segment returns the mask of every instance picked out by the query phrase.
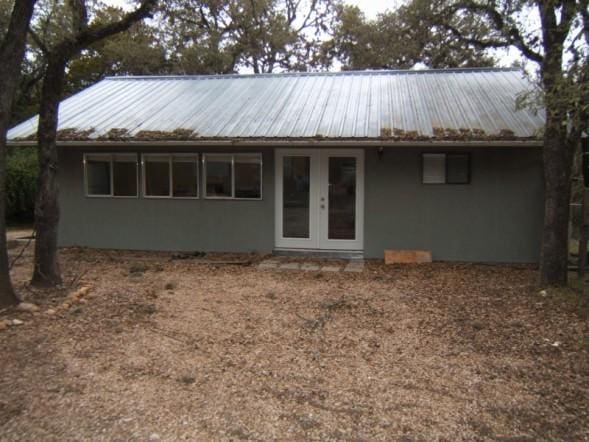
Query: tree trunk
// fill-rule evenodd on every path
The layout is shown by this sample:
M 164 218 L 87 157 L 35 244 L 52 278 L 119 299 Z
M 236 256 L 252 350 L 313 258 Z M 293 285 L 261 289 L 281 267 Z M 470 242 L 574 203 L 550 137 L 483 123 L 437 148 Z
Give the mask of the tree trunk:
M 126 30 L 135 23 L 148 16 L 158 0 L 142 0 L 140 7 L 127 14 L 120 20 L 100 26 L 88 26 L 85 2 L 71 2 L 74 24 L 78 31 L 73 38 L 64 40 L 46 53 L 48 63 L 43 81 L 40 104 L 38 134 L 38 155 L 40 169 L 35 210 L 36 241 L 33 276 L 31 283 L 36 286 L 47 287 L 59 285 L 62 281 L 58 257 L 58 228 L 60 215 L 59 206 L 59 191 L 57 179 L 58 169 L 57 133 L 59 108 L 63 87 L 67 63 L 83 49 L 110 36 Z
M 9 119 L 9 112 L 4 119 L 3 115 L 0 118 L 0 308 L 18 304 L 19 300 L 13 288 L 10 277 L 9 264 L 9 259 L 7 249 L 6 226 L 6 200 L 5 196 L 6 184 L 6 135 L 7 129 L 6 124 Z
M 575 146 L 568 138 L 568 110 L 566 101 L 561 98 L 566 95 L 566 81 L 562 71 L 563 55 L 563 45 L 566 35 L 562 35 L 553 28 L 556 19 L 552 8 L 540 7 L 543 26 L 543 42 L 545 53 L 541 67 L 542 83 L 544 91 L 546 118 L 543 146 L 545 205 L 540 272 L 540 284 L 552 286 L 566 286 L 568 278 L 569 229 L 572 170 Z
M 567 137 L 566 126 L 561 125 L 562 119 L 553 117 L 548 111 L 545 131 L 543 153 L 545 188 L 545 206 L 540 274 L 541 284 L 552 286 L 563 286 L 567 284 L 568 278 L 569 228 L 571 187 L 571 179 L 574 151 L 574 146 L 569 143 Z
M 0 174 L 0 307 L 17 304 L 19 300 L 14 291 L 10 278 L 6 236 L 6 138 L 14 96 L 20 74 L 20 68 L 24 54 L 28 27 L 32 16 L 35 0 L 15 1 L 7 32 L 0 44 Z
M 36 235 L 34 269 L 31 283 L 35 286 L 45 287 L 59 285 L 62 281 L 58 257 L 58 229 L 60 213 L 58 200 L 59 196 L 59 191 L 57 179 L 58 165 L 58 155 L 56 143 L 56 137 L 58 122 L 58 113 L 68 55 L 63 53 L 53 53 L 48 57 L 49 61 L 43 82 L 39 116 L 38 137 L 38 156 L 40 168 L 37 196 L 35 206 L 35 221 Z

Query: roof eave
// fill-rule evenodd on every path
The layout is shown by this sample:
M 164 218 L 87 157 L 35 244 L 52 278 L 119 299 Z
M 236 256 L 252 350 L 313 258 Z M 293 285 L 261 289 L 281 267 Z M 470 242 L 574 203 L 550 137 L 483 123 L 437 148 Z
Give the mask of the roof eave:
M 136 148 L 147 147 L 208 147 L 212 148 L 235 147 L 263 147 L 267 148 L 280 147 L 373 147 L 377 148 L 414 147 L 442 147 L 446 148 L 459 147 L 542 147 L 543 141 L 535 139 L 507 140 L 419 140 L 408 141 L 396 140 L 362 139 L 356 140 L 352 139 L 342 140 L 328 139 L 256 140 L 232 139 L 230 140 L 195 140 L 181 141 L 163 140 L 159 141 L 153 140 L 127 140 L 123 141 L 101 140 L 67 141 L 58 141 L 57 146 L 62 147 L 117 147 Z M 18 141 L 10 141 L 6 144 L 15 147 L 31 147 L 37 144 L 36 140 Z

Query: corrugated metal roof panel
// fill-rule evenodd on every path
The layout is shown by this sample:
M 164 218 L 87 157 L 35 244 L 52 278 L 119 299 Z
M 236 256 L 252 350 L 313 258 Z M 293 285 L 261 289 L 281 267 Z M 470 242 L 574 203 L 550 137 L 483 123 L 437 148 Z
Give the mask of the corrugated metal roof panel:
M 462 69 L 464 70 L 372 71 L 329 73 L 297 73 L 254 75 L 139 77 L 110 77 L 63 101 L 61 105 L 59 130 L 68 129 L 83 131 L 94 129 L 89 139 L 97 138 L 113 129 L 125 129 L 131 137 L 142 131 L 171 132 L 177 129 L 190 129 L 203 138 L 330 138 L 375 138 L 391 136 L 433 137 L 442 131 L 474 130 L 488 138 L 511 132 L 517 138 L 533 138 L 544 125 L 544 115 L 525 110 L 516 110 L 515 98 L 532 87 L 519 71 L 510 69 Z M 12 140 L 35 136 L 37 121 L 35 117 L 9 130 L 8 138 Z

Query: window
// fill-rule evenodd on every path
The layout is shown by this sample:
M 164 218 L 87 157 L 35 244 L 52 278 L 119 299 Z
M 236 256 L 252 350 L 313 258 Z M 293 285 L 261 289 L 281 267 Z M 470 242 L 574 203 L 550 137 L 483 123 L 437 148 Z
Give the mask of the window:
M 232 191 L 232 156 L 228 155 L 207 155 L 205 163 L 206 185 L 206 197 L 223 197 L 230 198 L 233 196 Z
M 134 153 L 133 155 L 113 155 L 112 169 L 113 171 L 113 196 L 132 196 L 137 197 L 138 194 L 137 189 L 137 157 Z
M 470 184 L 470 155 L 461 153 L 457 154 L 429 153 L 422 156 L 422 182 L 425 184 Z
M 198 197 L 198 157 L 178 156 L 174 156 L 172 159 L 172 177 L 173 186 L 172 197 L 191 198 Z
M 449 184 L 468 184 L 470 181 L 470 171 L 469 164 L 470 160 L 468 154 L 449 154 L 446 158 L 446 182 Z
M 257 199 L 261 198 L 261 159 L 258 157 L 250 157 L 236 156 L 234 164 L 235 186 L 235 197 L 240 198 Z
M 86 192 L 86 196 L 117 197 L 138 197 L 137 184 L 137 154 L 85 154 L 84 161 Z
M 144 155 L 143 160 L 144 192 L 144 196 L 161 197 L 170 197 L 170 179 L 171 175 L 170 170 L 170 159 L 169 155 Z
M 262 158 L 260 154 L 205 154 L 203 160 L 204 164 L 206 197 L 211 198 L 259 199 L 262 199 Z
M 144 196 L 158 198 L 198 198 L 198 155 L 194 154 L 145 154 L 142 159 L 144 188 Z
M 111 196 L 111 161 L 110 156 L 98 155 L 87 155 L 84 160 L 86 173 L 86 192 L 88 196 Z

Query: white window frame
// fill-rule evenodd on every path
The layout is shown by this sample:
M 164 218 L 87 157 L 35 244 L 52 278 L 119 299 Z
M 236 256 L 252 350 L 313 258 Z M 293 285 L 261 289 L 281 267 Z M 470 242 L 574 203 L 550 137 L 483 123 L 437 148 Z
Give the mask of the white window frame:
M 200 198 L 200 188 L 199 153 L 160 153 L 154 152 L 152 153 L 143 153 L 141 156 L 142 186 L 142 194 L 145 199 L 163 199 L 186 200 L 195 200 Z M 196 196 L 185 196 L 181 197 L 173 195 L 173 162 L 174 158 L 193 158 L 196 165 Z M 146 190 L 146 173 L 145 166 L 146 158 L 150 157 L 167 157 L 168 161 L 169 181 L 169 195 L 147 195 Z
M 138 154 L 133 152 L 105 153 L 90 153 L 83 153 L 84 187 L 85 198 L 106 198 L 129 199 L 135 199 L 139 198 L 139 169 Z M 121 156 L 135 157 L 136 183 L 136 194 L 127 196 L 118 195 L 114 195 L 114 165 L 116 155 Z M 88 183 L 87 161 L 87 157 L 102 157 L 109 160 L 110 170 L 110 194 L 98 195 L 89 194 Z
M 205 153 L 202 155 L 203 173 L 203 194 L 205 199 L 212 200 L 225 200 L 248 201 L 259 201 L 263 200 L 263 155 L 260 153 Z M 254 158 L 259 159 L 260 169 L 260 197 L 254 198 L 235 197 L 235 167 L 236 159 L 239 160 L 239 158 Z M 209 196 L 207 193 L 207 157 L 219 157 L 221 156 L 230 157 L 231 163 L 231 196 Z

